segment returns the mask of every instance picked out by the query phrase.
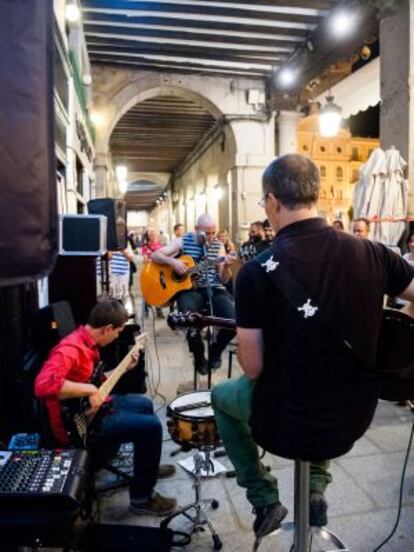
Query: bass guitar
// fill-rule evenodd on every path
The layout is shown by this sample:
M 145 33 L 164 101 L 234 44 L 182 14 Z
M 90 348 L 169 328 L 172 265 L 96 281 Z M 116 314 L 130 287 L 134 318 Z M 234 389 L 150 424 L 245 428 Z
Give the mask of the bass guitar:
M 219 264 L 225 261 L 226 257 L 220 257 L 211 260 L 207 259 L 195 264 L 194 260 L 189 256 L 183 255 L 177 259 L 182 261 L 188 269 L 187 273 L 181 275 L 177 274 L 171 266 L 158 264 L 152 261 L 144 265 L 141 271 L 140 282 L 141 292 L 146 302 L 152 306 L 162 306 L 169 302 L 178 292 L 186 290 L 192 289 L 194 285 L 193 279 L 195 275 L 200 275 L 208 268 Z
M 196 312 L 186 312 L 188 313 L 173 312 L 168 315 L 167 320 L 169 327 L 173 330 L 181 328 L 191 328 L 202 329 L 208 326 L 221 327 L 219 328 L 234 330 L 236 329 L 236 320 L 212 316 L 204 316 Z
M 97 432 L 101 420 L 110 404 L 104 402 L 98 412 L 94 414 L 90 413 L 90 405 L 88 397 L 81 397 L 61 401 L 61 415 L 64 426 L 72 445 L 78 448 L 83 448 L 90 444 L 93 439 L 93 435 Z M 103 402 L 107 398 L 113 388 L 121 377 L 128 369 L 133 354 L 143 349 L 148 339 L 148 334 L 144 333 L 135 338 L 135 344 L 106 380 L 100 385 L 98 391 Z M 98 387 L 99 383 L 96 380 L 96 375 L 99 379 L 100 374 L 95 374 L 93 378 L 90 382 Z

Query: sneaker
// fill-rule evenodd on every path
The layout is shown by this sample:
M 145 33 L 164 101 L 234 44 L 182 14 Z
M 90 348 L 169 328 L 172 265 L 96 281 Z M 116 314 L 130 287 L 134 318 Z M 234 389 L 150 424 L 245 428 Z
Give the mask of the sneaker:
M 315 527 L 321 527 L 326 526 L 328 522 L 327 515 L 327 511 L 328 505 L 325 496 L 321 493 L 310 491 L 309 514 L 309 525 Z
M 176 473 L 176 469 L 174 465 L 168 464 L 160 464 L 158 470 L 157 478 L 160 479 L 167 478 L 175 474 Z
M 279 528 L 282 521 L 284 519 L 288 512 L 286 507 L 278 501 L 278 502 L 268 505 L 254 508 L 253 513 L 257 516 L 253 524 L 253 528 L 257 541 Z
M 129 510 L 133 513 L 139 515 L 143 515 L 166 516 L 174 512 L 176 508 L 177 504 L 176 500 L 172 498 L 164 497 L 158 493 L 153 493 L 151 497 L 144 502 L 139 501 L 131 499 Z

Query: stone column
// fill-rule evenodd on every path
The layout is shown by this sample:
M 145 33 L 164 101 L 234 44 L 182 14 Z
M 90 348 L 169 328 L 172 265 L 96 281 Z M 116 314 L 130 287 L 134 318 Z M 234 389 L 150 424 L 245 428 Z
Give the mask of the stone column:
M 106 154 L 101 154 L 97 153 L 95 157 L 95 190 L 96 198 L 101 198 L 107 196 L 108 180 L 107 176 L 108 168 L 108 159 Z
M 303 114 L 293 111 L 280 111 L 277 120 L 278 148 L 277 147 L 278 156 L 280 156 L 291 153 L 298 153 L 298 123 Z
M 380 32 L 381 54 L 380 60 L 381 90 L 380 125 L 380 137 L 381 147 L 385 150 L 395 146 L 407 162 L 410 180 L 408 210 L 409 216 L 414 216 L 414 61 L 414 42 L 411 37 L 414 33 L 414 0 L 401 0 L 395 10 L 383 13 L 380 22 Z

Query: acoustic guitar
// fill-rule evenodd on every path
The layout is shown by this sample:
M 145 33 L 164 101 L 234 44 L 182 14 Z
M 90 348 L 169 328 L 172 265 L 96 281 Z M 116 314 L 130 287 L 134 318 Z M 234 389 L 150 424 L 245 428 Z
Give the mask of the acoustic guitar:
M 220 257 L 211 260 L 207 259 L 195 264 L 193 258 L 189 256 L 184 255 L 177 258 L 185 264 L 188 269 L 187 273 L 183 275 L 178 275 L 170 265 L 162 265 L 151 261 L 143 266 L 140 277 L 141 292 L 146 302 L 152 306 L 162 306 L 168 303 L 178 292 L 192 289 L 194 285 L 193 277 L 200 274 L 210 267 L 221 263 L 225 261 L 226 257 Z
M 90 405 L 88 397 L 81 397 L 61 401 L 61 413 L 62 421 L 69 438 L 71 445 L 75 446 L 79 448 L 83 448 L 90 444 L 94 434 L 98 431 L 100 422 L 105 414 L 110 403 L 103 403 L 97 413 L 93 414 L 89 413 Z M 121 377 L 127 370 L 131 360 L 132 355 L 144 348 L 148 337 L 148 333 L 143 333 L 135 338 L 135 344 L 106 380 L 100 386 L 98 391 L 103 402 L 107 398 L 113 388 Z M 92 379 L 89 383 L 99 386 L 100 373 L 94 375 Z

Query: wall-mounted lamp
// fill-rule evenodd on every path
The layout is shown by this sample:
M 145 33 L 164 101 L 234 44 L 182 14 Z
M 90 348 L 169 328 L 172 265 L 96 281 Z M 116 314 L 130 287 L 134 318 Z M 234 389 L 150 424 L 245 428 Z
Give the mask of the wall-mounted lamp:
M 128 171 L 127 167 L 124 165 L 117 165 L 115 169 L 116 176 L 118 181 L 124 181 L 127 179 Z
M 126 194 L 127 190 L 127 181 L 125 180 L 120 180 L 122 181 L 118 181 L 118 182 L 119 189 L 122 195 Z
M 334 97 L 330 95 L 326 98 L 327 102 L 319 111 L 319 122 L 320 134 L 325 137 L 333 137 L 337 135 L 339 130 L 342 119 L 342 109 L 337 105 L 333 101 Z
M 213 190 L 214 198 L 218 201 L 220 201 L 222 199 L 223 195 L 223 189 L 219 186 L 221 185 L 216 185 Z

